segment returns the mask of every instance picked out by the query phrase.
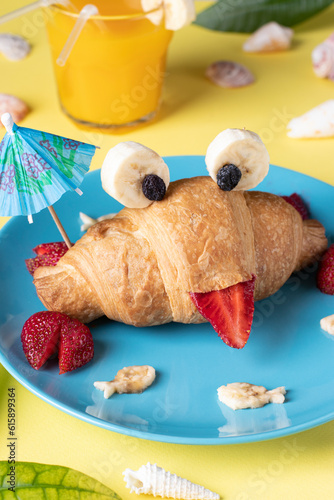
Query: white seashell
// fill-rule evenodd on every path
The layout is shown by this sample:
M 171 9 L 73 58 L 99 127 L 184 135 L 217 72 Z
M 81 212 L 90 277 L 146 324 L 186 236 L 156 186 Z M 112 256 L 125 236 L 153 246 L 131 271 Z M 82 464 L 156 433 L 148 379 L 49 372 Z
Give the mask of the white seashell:
M 272 52 L 290 49 L 292 39 L 294 32 L 292 29 L 282 26 L 275 22 L 271 22 L 264 25 L 254 32 L 247 41 L 243 44 L 243 50 L 247 52 Z
M 85 231 L 98 222 L 103 221 L 101 220 L 112 219 L 116 214 L 117 213 L 112 213 L 105 215 L 101 216 L 96 219 L 93 218 L 84 213 L 80 212 L 79 214 L 80 218 L 83 223 L 80 228 L 83 233 Z
M 94 382 L 94 387 L 104 392 L 104 398 L 107 399 L 116 392 L 120 394 L 127 393 L 141 393 L 151 385 L 155 379 L 156 374 L 154 367 L 147 365 L 141 365 L 143 366 L 133 365 L 135 366 L 125 367 L 123 369 L 119 370 L 114 380 L 110 381 L 98 381 Z
M 315 48 L 312 53 L 312 61 L 314 73 L 321 78 L 328 78 L 334 81 L 334 33 L 332 33 L 326 40 Z
M 294 138 L 317 138 L 334 136 L 334 100 L 328 100 L 312 109 L 301 116 L 293 119 L 288 123 L 287 128 L 288 129 L 287 136 Z
M 233 88 L 242 87 L 253 83 L 255 79 L 252 73 L 244 66 L 238 63 L 231 61 L 217 61 L 208 66 L 205 73 L 206 77 L 210 79 L 213 83 L 221 87 L 228 88 Z
M 19 35 L 15 35 L 7 33 L 2 33 L 0 36 L 0 52 L 8 59 L 12 61 L 18 61 L 23 59 L 31 52 L 31 47 L 27 41 Z
M 131 493 L 134 492 L 138 494 L 150 494 L 154 496 L 159 496 L 163 498 L 170 498 L 188 500 L 220 500 L 219 495 L 197 484 L 191 482 L 167 471 L 159 467 L 155 464 L 153 465 L 148 462 L 146 465 L 141 466 L 137 472 L 127 468 L 123 473 L 127 488 L 129 488 Z
M 0 93 L 0 116 L 6 113 L 10 113 L 14 122 L 17 123 L 23 120 L 29 111 L 29 109 L 25 102 L 18 98 L 12 95 L 8 94 L 4 94 Z M 0 121 L 0 129 L 3 125 Z

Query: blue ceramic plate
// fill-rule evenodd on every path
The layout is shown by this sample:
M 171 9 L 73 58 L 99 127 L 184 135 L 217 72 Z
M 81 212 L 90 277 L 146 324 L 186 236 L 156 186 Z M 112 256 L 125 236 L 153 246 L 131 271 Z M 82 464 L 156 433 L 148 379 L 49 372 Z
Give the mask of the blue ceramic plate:
M 13 218 L 1 231 L 0 254 L 1 297 L 0 328 L 0 361 L 15 378 L 32 392 L 57 408 L 88 422 L 113 431 L 142 438 L 173 443 L 200 444 L 225 444 L 251 442 L 284 436 L 317 426 L 334 418 L 334 340 L 320 329 L 319 320 L 323 317 L 334 313 L 334 297 L 321 294 L 316 287 L 314 269 L 302 272 L 292 277 L 281 290 L 271 297 L 256 304 L 253 328 L 248 344 L 240 351 L 229 348 L 220 339 L 209 324 L 195 325 L 170 324 L 151 328 L 137 328 L 103 319 L 97 321 L 92 329 L 96 353 L 92 362 L 74 372 L 58 376 L 57 360 L 49 360 L 43 369 L 36 371 L 29 366 L 21 349 L 20 333 L 25 320 L 34 313 L 43 309 L 36 295 L 32 280 L 25 267 L 24 259 L 32 256 L 32 248 L 42 242 L 59 241 L 59 235 L 46 210 L 34 217 L 34 225 L 29 225 L 25 217 Z M 278 167 L 273 166 L 260 188 L 277 194 L 300 193 L 310 206 L 313 217 L 318 219 L 326 226 L 328 236 L 334 236 L 334 188 L 307 176 Z M 79 214 L 80 210 L 94 217 L 119 210 L 121 206 L 103 192 L 100 183 L 99 171 L 87 175 L 82 186 L 85 195 L 81 197 L 69 192 L 54 206 L 73 242 L 81 236 Z M 216 391 L 220 385 L 237 381 L 245 381 L 271 388 L 283 385 L 288 389 L 286 404 L 271 404 L 259 409 L 234 411 L 219 403 Z M 149 364 L 157 368 L 156 382 L 141 395 L 115 395 L 107 401 L 93 386 L 95 380 L 111 380 L 120 368 L 136 364 Z M 206 174 L 204 158 L 200 156 L 166 158 L 173 179 Z

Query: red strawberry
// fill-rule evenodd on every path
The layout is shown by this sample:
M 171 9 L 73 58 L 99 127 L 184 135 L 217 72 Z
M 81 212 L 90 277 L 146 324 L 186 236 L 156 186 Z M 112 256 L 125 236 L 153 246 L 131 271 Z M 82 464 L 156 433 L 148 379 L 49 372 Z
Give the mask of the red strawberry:
M 310 218 L 309 211 L 306 205 L 302 199 L 297 193 L 293 193 L 292 195 L 288 196 L 282 196 L 283 199 L 291 205 L 298 211 L 301 216 L 303 220 L 309 219 Z
M 32 367 L 37 370 L 46 362 L 49 357 L 57 351 L 57 346 L 60 334 L 62 314 L 54 312 L 44 311 L 32 315 L 25 323 L 21 335 L 21 340 L 25 356 Z
M 33 368 L 37 370 L 45 363 L 47 359 L 59 349 L 59 358 L 60 374 L 73 370 L 87 363 L 93 358 L 94 352 L 93 340 L 89 328 L 78 320 L 72 318 L 62 313 L 47 311 L 42 311 L 34 314 L 26 321 L 23 327 L 21 338 L 24 353 L 28 361 Z
M 214 329 L 228 346 L 236 348 L 243 348 L 249 337 L 250 332 L 253 319 L 254 307 L 254 297 L 255 275 L 252 280 L 246 281 L 221 290 L 204 293 L 190 293 L 191 298 L 200 313 L 210 322 Z
M 61 241 L 62 242 L 58 242 L 44 243 L 40 244 L 33 249 L 33 252 L 37 254 L 37 255 L 52 254 L 52 253 L 61 254 L 59 253 L 65 254 L 68 249 L 68 248 L 65 242 Z
M 317 285 L 321 292 L 331 295 L 334 295 L 334 243 L 327 250 L 319 264 L 318 272 L 317 277 Z
M 93 358 L 94 352 L 94 348 L 93 339 L 89 328 L 78 320 L 73 318 L 68 318 L 66 325 L 62 328 L 61 332 L 59 348 L 59 362 L 60 374 L 74 370 L 89 362 Z
M 68 248 L 65 242 L 56 242 L 52 243 L 48 243 L 40 244 L 32 250 L 38 255 L 34 258 L 26 259 L 25 262 L 29 273 L 33 276 L 35 271 L 38 267 L 45 266 L 55 266 L 58 262 L 61 257 L 67 252 Z

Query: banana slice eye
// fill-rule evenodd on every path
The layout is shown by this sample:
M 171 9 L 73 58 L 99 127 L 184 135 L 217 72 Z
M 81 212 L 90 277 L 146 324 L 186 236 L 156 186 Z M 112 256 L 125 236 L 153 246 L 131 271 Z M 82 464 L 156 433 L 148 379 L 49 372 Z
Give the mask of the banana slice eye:
M 261 139 L 256 133 L 242 129 L 227 129 L 222 132 L 212 141 L 207 150 L 205 160 L 209 174 L 222 190 L 226 191 L 237 190 L 247 190 L 255 187 L 262 181 L 269 171 L 269 155 L 267 150 Z
M 129 141 L 121 143 L 110 149 L 105 159 L 101 168 L 101 175 L 102 187 L 108 194 L 127 207 L 132 208 L 143 208 L 148 206 L 155 201 L 159 201 L 163 199 L 169 184 L 170 179 L 168 166 L 158 154 L 152 150 L 136 142 Z

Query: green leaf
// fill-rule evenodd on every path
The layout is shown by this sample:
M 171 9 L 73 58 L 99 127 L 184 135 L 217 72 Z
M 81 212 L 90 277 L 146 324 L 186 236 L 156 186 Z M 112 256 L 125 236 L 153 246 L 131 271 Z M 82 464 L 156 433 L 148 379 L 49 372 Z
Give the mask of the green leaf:
M 290 26 L 299 23 L 316 14 L 332 4 L 334 0 L 219 0 L 215 4 L 198 14 L 195 24 L 213 30 L 236 32 L 253 32 L 261 26 L 271 21 L 275 21 L 285 26 Z
M 66 467 L 26 462 L 18 462 L 13 465 L 5 461 L 0 461 L 0 499 L 3 500 L 104 500 L 122 500 L 115 492 L 96 480 L 78 471 Z M 11 486 L 10 482 L 10 466 L 15 467 L 15 484 L 14 491 L 8 490 Z

